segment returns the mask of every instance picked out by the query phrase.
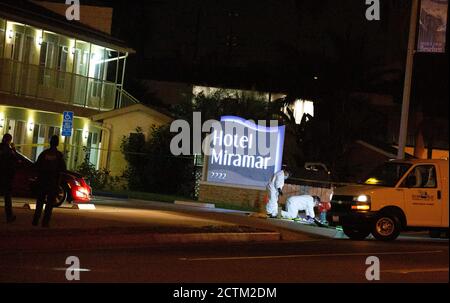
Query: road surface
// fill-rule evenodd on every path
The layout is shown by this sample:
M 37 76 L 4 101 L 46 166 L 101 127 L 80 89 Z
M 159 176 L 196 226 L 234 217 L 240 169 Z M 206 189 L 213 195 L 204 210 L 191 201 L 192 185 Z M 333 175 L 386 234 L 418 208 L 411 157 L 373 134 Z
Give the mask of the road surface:
M 305 233 L 301 231 L 290 230 L 284 234 L 284 240 L 275 242 L 234 244 L 201 244 L 166 245 L 154 247 L 121 247 L 110 249 L 93 247 L 74 250 L 45 251 L 38 247 L 33 251 L 0 251 L 0 282 L 66 282 L 67 257 L 76 256 L 80 262 L 79 274 L 81 282 L 172 282 L 176 283 L 195 282 L 237 283 L 244 282 L 264 283 L 335 282 L 367 282 L 366 273 L 370 264 L 366 264 L 367 258 L 373 255 L 379 259 L 380 282 L 448 282 L 448 240 L 431 241 L 427 238 L 407 237 L 397 241 L 386 243 L 373 240 L 361 241 L 329 238 Z M 172 218 L 173 216 L 186 217 L 196 223 L 220 221 L 259 227 L 270 228 L 272 220 L 264 220 L 246 216 L 241 213 L 230 214 L 226 212 L 168 206 L 159 206 L 159 208 L 171 208 L 165 214 Z M 141 223 L 145 221 L 146 211 L 151 217 L 156 214 L 149 210 L 157 208 L 159 204 L 138 207 L 123 200 L 120 207 L 126 214 L 127 223 L 133 222 L 133 215 Z M 100 217 L 104 220 L 117 220 L 121 209 L 117 209 L 113 212 L 103 212 Z M 99 218 L 83 215 L 84 224 Z M 273 230 L 285 231 L 285 227 L 279 227 L 274 220 Z

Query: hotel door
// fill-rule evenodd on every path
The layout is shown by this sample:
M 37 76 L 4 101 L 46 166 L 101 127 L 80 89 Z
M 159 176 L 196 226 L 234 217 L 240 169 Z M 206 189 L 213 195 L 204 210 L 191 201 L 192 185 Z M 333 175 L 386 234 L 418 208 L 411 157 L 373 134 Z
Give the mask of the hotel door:
M 84 159 L 84 149 L 82 145 L 82 130 L 74 130 L 70 146 L 70 150 L 69 157 L 67 165 L 69 170 L 70 169 L 75 170 L 83 163 Z

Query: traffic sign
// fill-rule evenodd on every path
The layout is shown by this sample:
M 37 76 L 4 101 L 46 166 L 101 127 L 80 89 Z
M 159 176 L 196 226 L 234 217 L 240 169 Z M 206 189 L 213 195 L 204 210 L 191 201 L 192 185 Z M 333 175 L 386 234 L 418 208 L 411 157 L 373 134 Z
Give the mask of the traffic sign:
M 73 121 L 73 116 L 74 116 L 73 112 L 68 111 L 64 111 L 63 114 L 62 134 L 62 136 L 66 137 L 70 137 L 72 135 Z

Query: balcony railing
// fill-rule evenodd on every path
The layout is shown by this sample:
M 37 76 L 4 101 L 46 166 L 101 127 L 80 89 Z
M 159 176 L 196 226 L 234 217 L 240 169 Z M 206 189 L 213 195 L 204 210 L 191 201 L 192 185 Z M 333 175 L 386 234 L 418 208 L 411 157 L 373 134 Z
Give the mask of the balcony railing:
M 121 95 L 119 107 L 121 108 L 135 104 L 140 103 L 136 98 L 131 95 L 131 94 L 124 90 L 122 90 Z
M 104 111 L 112 110 L 116 107 L 117 101 L 120 95 L 120 90 L 115 83 L 83 76 L 75 74 L 47 68 L 43 66 L 33 65 L 8 59 L 0 59 L 0 91 L 16 95 L 49 100 L 60 103 L 62 103 Z

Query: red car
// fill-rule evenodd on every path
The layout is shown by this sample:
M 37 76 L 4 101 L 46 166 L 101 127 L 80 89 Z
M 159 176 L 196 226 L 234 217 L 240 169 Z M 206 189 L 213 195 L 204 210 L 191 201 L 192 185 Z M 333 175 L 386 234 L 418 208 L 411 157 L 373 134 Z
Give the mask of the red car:
M 62 177 L 57 200 L 54 206 L 58 207 L 66 201 L 70 203 L 75 202 L 80 203 L 78 202 L 85 203 L 90 202 L 92 192 L 91 188 L 80 174 L 71 171 L 67 171 L 62 174 Z M 34 168 L 34 163 L 29 159 L 17 151 L 18 161 L 16 165 L 16 173 L 13 182 L 13 197 L 19 197 L 36 198 L 37 186 L 36 182 L 37 178 L 37 173 Z

